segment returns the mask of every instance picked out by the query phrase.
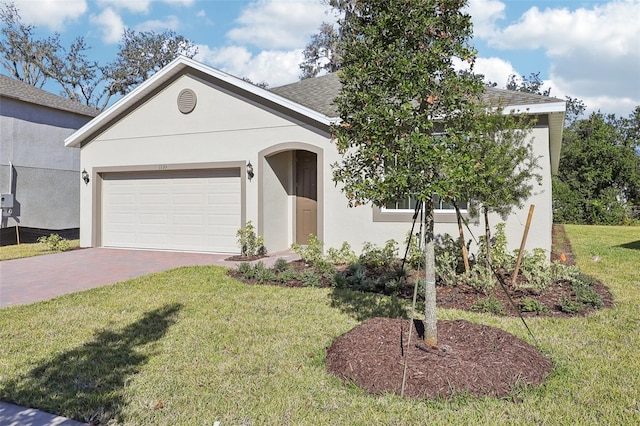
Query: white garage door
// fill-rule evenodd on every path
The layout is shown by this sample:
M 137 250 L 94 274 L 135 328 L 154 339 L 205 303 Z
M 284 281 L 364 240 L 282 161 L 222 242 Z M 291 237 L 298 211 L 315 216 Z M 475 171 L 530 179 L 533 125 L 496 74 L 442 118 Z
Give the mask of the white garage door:
M 241 225 L 241 189 L 239 169 L 219 169 L 202 171 L 113 173 L 104 174 L 102 185 L 102 246 L 109 247 L 233 253 L 239 252 L 236 241 L 236 233 Z

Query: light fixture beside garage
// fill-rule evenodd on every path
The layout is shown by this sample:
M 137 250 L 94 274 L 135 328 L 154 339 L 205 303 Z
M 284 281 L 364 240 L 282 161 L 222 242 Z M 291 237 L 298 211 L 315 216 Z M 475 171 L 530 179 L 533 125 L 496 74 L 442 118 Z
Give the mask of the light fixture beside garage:
M 250 161 L 247 164 L 246 170 L 248 179 L 250 182 L 254 176 L 254 172 L 253 167 Z
M 88 172 L 87 173 L 86 169 L 83 169 L 82 173 L 81 174 L 82 179 L 86 185 L 87 184 L 88 184 L 90 180 Z
M 177 99 L 177 103 L 179 111 L 184 114 L 189 114 L 194 110 L 197 103 L 197 99 L 196 95 L 194 91 L 190 89 L 183 89 L 179 94 Z

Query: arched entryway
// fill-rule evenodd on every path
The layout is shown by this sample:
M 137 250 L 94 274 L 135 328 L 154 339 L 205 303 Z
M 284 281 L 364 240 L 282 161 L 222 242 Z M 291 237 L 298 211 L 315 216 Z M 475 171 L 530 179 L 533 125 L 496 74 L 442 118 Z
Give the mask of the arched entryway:
M 322 200 L 323 196 L 322 185 L 322 150 L 314 146 L 292 143 L 274 147 L 261 153 L 259 208 L 259 232 L 264 238 L 268 250 L 277 251 L 289 248 L 292 243 L 306 245 L 309 240 L 309 235 L 313 234 L 322 240 Z

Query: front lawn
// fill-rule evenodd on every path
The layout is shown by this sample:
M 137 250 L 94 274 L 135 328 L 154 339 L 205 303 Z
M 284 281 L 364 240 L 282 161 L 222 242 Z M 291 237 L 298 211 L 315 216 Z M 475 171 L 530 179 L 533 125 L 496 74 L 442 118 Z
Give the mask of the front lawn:
M 27 243 L 25 244 L 4 246 L 0 248 L 0 261 L 43 255 L 55 253 L 58 251 L 53 250 L 44 243 Z M 69 249 L 75 249 L 79 248 L 79 240 L 69 240 Z
M 246 285 L 227 276 L 224 269 L 216 267 L 188 267 L 66 296 L 51 301 L 0 309 L 0 400 L 35 407 L 83 421 L 98 420 L 140 425 L 241 424 L 543 424 L 640 424 L 640 357 L 636 354 L 640 343 L 640 228 L 566 226 L 578 266 L 585 272 L 603 281 L 612 291 L 615 306 L 579 318 L 527 318 L 543 352 L 553 359 L 555 368 L 543 387 L 516 391 L 507 399 L 479 398 L 462 395 L 449 400 L 412 400 L 393 395 L 373 396 L 326 373 L 324 359 L 327 345 L 364 318 L 397 313 L 404 302 L 381 296 L 317 288 L 291 288 Z M 463 319 L 504 329 L 533 344 L 518 318 L 440 309 L 440 319 Z

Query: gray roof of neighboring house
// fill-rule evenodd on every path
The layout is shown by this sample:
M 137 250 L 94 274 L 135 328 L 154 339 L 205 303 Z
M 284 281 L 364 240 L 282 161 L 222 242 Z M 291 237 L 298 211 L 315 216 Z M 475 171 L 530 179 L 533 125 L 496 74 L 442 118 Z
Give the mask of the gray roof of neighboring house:
M 66 111 L 86 116 L 93 117 L 97 116 L 100 112 L 99 110 L 53 94 L 25 83 L 16 79 L 0 74 L 0 96 L 11 98 L 25 102 L 39 105 L 59 110 Z
M 333 73 L 318 77 L 306 79 L 293 83 L 270 89 L 273 93 L 295 102 L 319 112 L 329 117 L 338 117 L 338 112 L 333 102 L 339 93 L 341 85 L 337 74 Z M 506 106 L 528 105 L 550 103 L 565 102 L 562 100 L 546 96 L 490 87 L 486 87 L 484 94 L 485 100 L 499 100 Z

